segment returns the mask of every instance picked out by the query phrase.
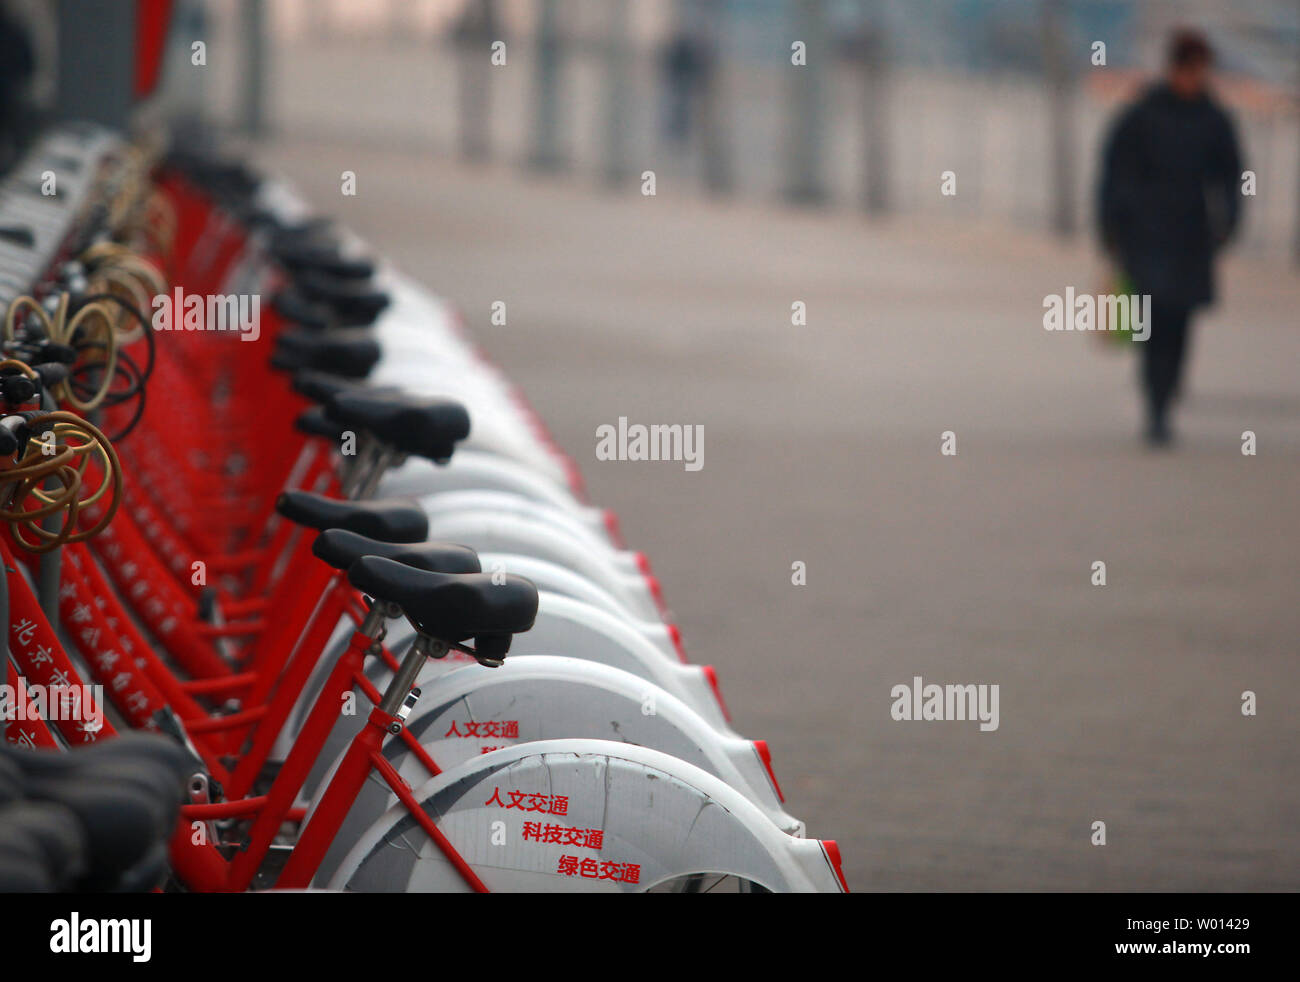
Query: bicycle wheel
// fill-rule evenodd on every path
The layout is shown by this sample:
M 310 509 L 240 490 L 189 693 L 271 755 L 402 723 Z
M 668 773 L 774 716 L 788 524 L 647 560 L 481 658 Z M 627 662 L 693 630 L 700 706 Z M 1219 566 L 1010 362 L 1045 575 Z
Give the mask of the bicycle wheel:
M 746 797 L 700 769 L 657 751 L 608 741 L 560 740 L 526 744 L 480 756 L 425 783 L 414 796 L 459 857 L 489 891 L 638 892 L 659 888 L 700 871 L 736 878 L 771 892 L 843 891 L 833 844 L 786 836 Z M 411 813 L 401 806 L 388 810 L 360 839 L 330 881 L 330 888 L 370 892 L 456 892 L 472 888 Z

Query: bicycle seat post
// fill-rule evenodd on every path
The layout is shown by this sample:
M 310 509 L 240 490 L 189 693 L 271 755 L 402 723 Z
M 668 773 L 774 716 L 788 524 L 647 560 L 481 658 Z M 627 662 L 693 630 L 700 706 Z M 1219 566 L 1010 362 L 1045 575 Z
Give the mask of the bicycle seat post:
M 401 616 L 401 610 L 397 605 L 381 600 L 373 600 L 366 616 L 358 628 L 358 632 L 376 641 L 382 641 L 386 633 L 386 621 Z
M 368 473 L 368 465 L 377 449 L 377 443 L 370 434 L 363 430 L 355 433 L 355 454 L 344 455 L 340 484 L 342 496 L 353 500 L 357 497 L 356 492 Z
M 382 478 L 389 468 L 401 464 L 407 455 L 375 440 L 375 448 L 367 472 L 359 479 L 357 487 L 352 497 L 357 500 L 367 500 L 373 497 Z
M 384 694 L 378 709 L 389 716 L 404 719 L 408 715 L 414 700 L 408 702 L 408 695 L 419 697 L 415 684 L 427 658 L 443 658 L 448 652 L 449 648 L 447 644 L 420 633 L 416 637 Z M 390 725 L 390 731 L 396 733 L 401 729 L 401 723 L 395 722 Z

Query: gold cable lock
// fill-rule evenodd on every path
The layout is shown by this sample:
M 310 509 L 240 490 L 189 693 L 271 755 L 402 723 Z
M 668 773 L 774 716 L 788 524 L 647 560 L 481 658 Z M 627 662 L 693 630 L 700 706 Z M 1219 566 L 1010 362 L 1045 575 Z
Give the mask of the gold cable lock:
M 113 519 L 121 500 L 121 465 L 115 450 L 101 430 L 73 413 L 59 410 L 34 415 L 26 424 L 32 435 L 20 459 L 0 461 L 0 499 L 7 504 L 0 512 L 0 520 L 9 523 L 15 542 L 31 553 L 42 554 L 68 543 L 84 542 L 100 532 Z M 77 530 L 81 510 L 97 504 L 107 496 L 111 498 L 94 524 L 84 530 Z M 101 460 L 103 475 L 98 487 L 84 495 L 86 470 L 94 456 Z M 43 527 L 45 518 L 64 511 L 64 519 L 57 532 Z M 53 479 L 58 482 L 58 488 L 45 487 Z
M 107 293 L 118 297 L 135 308 L 146 319 L 153 306 L 153 298 L 167 292 L 167 280 L 156 266 L 119 243 L 104 241 L 88 247 L 79 258 L 90 274 L 90 294 Z M 145 327 L 128 309 L 118 306 L 111 311 L 114 325 L 121 334 L 120 343 L 124 347 L 141 339 Z
M 73 392 L 70 378 L 59 383 L 52 390 L 58 400 L 82 412 L 89 412 L 99 407 L 107 397 L 113 384 L 117 361 L 117 352 L 121 338 L 111 313 L 102 303 L 94 302 L 85 305 L 69 318 L 68 313 L 70 294 L 59 294 L 56 310 L 53 316 L 31 295 L 15 297 L 7 309 L 4 324 L 4 338 L 10 341 L 16 338 L 19 314 L 25 311 L 37 318 L 50 341 L 71 347 L 81 353 L 102 348 L 101 357 L 88 362 L 103 368 L 103 378 L 98 389 L 91 398 L 83 400 Z M 72 344 L 79 328 L 85 335 L 79 344 Z M 98 326 L 99 341 L 94 340 L 90 330 L 91 325 Z

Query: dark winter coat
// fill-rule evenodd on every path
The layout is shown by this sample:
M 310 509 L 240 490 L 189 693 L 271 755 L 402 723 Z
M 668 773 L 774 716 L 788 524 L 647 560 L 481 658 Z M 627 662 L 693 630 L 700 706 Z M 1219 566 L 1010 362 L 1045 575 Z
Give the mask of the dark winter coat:
M 1150 294 L 1155 302 L 1193 307 L 1214 300 L 1213 256 L 1237 227 L 1242 195 L 1242 166 L 1233 124 L 1227 112 L 1209 96 L 1183 100 L 1164 84 L 1152 86 L 1118 118 L 1109 135 L 1103 154 L 1099 201 L 1099 223 L 1103 241 L 1132 280 L 1137 293 Z

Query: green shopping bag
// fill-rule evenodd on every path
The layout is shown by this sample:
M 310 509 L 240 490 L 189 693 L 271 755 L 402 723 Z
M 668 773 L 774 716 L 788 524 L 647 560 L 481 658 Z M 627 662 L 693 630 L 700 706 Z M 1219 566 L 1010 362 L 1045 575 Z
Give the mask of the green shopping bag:
M 1114 324 L 1108 323 L 1108 305 L 1099 301 L 1097 314 L 1099 330 L 1102 341 L 1108 345 L 1125 346 L 1133 343 L 1132 319 L 1133 315 L 1132 304 L 1127 304 L 1116 311 L 1116 320 Z M 1132 279 L 1123 271 L 1116 271 L 1111 274 L 1108 288 L 1100 296 L 1135 296 L 1136 292 Z

